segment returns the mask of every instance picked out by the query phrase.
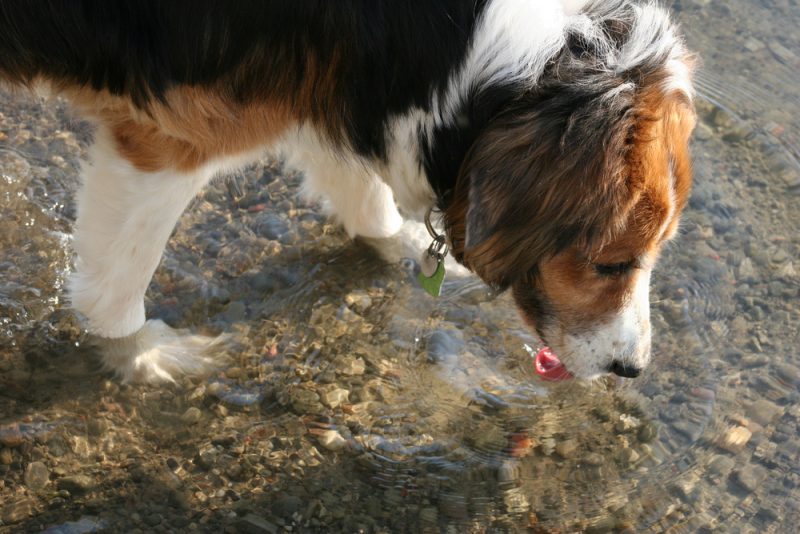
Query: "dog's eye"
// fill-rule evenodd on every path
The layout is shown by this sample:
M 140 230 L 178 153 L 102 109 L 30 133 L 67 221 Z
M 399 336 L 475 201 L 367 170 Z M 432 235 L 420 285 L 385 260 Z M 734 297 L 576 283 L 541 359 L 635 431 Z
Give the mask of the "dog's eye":
M 631 259 L 630 261 L 617 263 L 605 264 L 594 264 L 594 268 L 599 275 L 608 277 L 619 276 L 628 272 L 635 267 L 636 261 Z

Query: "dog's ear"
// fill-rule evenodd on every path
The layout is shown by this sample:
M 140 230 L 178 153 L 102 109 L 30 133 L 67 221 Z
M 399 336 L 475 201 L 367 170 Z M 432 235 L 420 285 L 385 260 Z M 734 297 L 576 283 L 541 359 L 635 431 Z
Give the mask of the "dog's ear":
M 635 120 L 631 97 L 623 86 L 616 91 L 572 91 L 563 88 L 549 96 L 538 96 L 534 102 L 518 102 L 497 116 L 479 136 L 464 159 L 453 200 L 444 214 L 455 257 L 494 287 L 505 288 L 540 262 L 570 245 L 595 246 L 611 237 L 623 224 L 636 195 L 635 179 L 628 175 L 626 161 Z

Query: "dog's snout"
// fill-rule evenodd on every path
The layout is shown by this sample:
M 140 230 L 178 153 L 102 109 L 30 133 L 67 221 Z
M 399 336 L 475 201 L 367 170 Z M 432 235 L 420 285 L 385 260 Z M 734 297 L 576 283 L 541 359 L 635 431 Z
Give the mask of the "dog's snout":
M 609 371 L 619 376 L 627 378 L 634 378 L 638 376 L 642 372 L 642 368 L 631 364 L 626 364 L 625 362 L 618 360 L 614 360 L 609 367 Z

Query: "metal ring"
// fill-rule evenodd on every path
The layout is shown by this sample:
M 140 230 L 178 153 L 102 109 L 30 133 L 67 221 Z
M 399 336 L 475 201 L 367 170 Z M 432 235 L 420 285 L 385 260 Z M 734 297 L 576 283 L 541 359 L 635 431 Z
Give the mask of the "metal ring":
M 437 234 L 431 222 L 431 218 L 433 210 L 433 207 L 430 207 L 426 213 L 424 221 L 427 230 L 430 236 L 435 239 L 439 237 L 439 234 Z

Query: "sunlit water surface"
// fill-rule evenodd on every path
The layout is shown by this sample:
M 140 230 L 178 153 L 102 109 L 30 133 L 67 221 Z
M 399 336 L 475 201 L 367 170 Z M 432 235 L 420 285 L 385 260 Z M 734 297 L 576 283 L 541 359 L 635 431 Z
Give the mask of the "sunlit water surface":
M 350 242 L 337 227 L 297 197 L 299 176 L 268 160 L 211 185 L 183 217 L 148 293 L 148 311 L 173 325 L 207 333 L 229 332 L 229 366 L 212 377 L 167 387 L 124 387 L 102 373 L 77 319 L 63 306 L 61 287 L 70 264 L 70 239 L 79 164 L 91 138 L 91 128 L 71 115 L 63 102 L 0 94 L 0 531 L 132 531 L 422 531 L 659 532 L 663 531 L 792 532 L 800 519 L 800 357 L 798 353 L 798 275 L 800 180 L 800 11 L 796 2 L 694 1 L 671 2 L 692 47 L 702 59 L 697 82 L 699 123 L 694 142 L 696 184 L 679 239 L 665 251 L 653 281 L 654 362 L 642 378 L 585 384 L 542 382 L 533 371 L 531 356 L 541 345 L 520 322 L 507 295 L 495 296 L 474 279 L 446 281 L 442 299 L 431 299 L 415 284 L 413 259 L 388 265 L 363 244 Z

